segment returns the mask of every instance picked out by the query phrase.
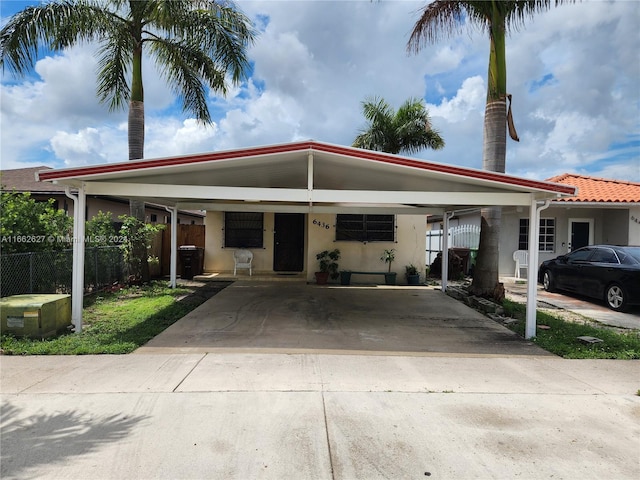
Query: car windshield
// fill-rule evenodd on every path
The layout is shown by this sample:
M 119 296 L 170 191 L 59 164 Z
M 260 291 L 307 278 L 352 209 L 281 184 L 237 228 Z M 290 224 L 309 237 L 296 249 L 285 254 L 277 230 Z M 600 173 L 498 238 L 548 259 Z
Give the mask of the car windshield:
M 640 264 L 640 247 L 626 247 L 617 251 L 618 256 L 623 264 Z

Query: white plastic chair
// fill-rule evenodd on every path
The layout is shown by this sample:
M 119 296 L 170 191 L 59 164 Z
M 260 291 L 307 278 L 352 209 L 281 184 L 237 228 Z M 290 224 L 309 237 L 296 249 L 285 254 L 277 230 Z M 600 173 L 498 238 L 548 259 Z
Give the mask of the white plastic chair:
M 234 275 L 235 277 L 238 268 L 248 269 L 251 277 L 252 274 L 252 264 L 253 254 L 251 251 L 244 249 L 239 249 L 234 251 Z
M 528 270 L 528 251 L 524 250 L 516 250 L 513 255 L 513 259 L 515 262 L 515 277 L 520 279 L 520 270 L 523 269 Z

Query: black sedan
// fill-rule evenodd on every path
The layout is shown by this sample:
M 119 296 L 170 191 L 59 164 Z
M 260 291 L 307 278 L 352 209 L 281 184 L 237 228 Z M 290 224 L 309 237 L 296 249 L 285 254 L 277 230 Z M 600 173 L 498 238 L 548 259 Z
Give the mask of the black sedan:
M 551 260 L 544 261 L 540 266 L 538 274 L 538 281 L 542 283 L 546 291 L 562 290 L 604 300 L 608 307 L 616 311 L 626 311 L 630 305 L 640 305 L 640 247 L 601 245 L 594 245 L 581 248 Z

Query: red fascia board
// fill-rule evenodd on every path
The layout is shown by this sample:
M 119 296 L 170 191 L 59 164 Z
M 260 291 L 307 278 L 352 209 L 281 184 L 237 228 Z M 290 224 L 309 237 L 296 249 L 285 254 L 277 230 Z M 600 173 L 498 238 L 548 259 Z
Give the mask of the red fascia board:
M 200 154 L 182 157 L 172 157 L 149 160 L 137 160 L 133 161 L 57 170 L 38 172 L 38 178 L 41 181 L 65 179 L 109 173 L 114 173 L 160 167 L 178 166 L 211 161 L 221 160 L 290 152 L 311 148 L 312 142 L 288 144 L 228 151 Z
M 488 171 L 471 169 L 394 156 L 384 153 L 311 141 L 301 142 L 202 154 L 188 156 L 148 160 L 142 160 L 60 170 L 53 170 L 38 172 L 38 180 L 43 181 L 64 179 L 110 173 L 123 172 L 151 168 L 177 166 L 205 162 L 283 153 L 291 153 L 296 151 L 313 150 L 414 168 L 429 171 L 485 180 L 572 195 L 576 193 L 576 187 L 557 184 L 552 184 L 509 176 Z

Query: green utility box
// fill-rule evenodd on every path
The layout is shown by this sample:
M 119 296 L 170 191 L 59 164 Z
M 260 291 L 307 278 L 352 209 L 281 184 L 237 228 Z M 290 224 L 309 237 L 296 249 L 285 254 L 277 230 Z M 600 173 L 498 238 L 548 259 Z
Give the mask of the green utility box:
M 0 330 L 1 334 L 10 333 L 17 336 L 37 338 L 44 338 L 53 336 L 66 330 L 71 324 L 71 296 L 66 294 L 25 294 L 6 297 L 0 299 L 0 313 L 1 317 Z

